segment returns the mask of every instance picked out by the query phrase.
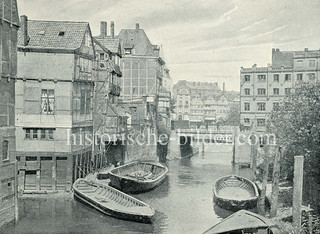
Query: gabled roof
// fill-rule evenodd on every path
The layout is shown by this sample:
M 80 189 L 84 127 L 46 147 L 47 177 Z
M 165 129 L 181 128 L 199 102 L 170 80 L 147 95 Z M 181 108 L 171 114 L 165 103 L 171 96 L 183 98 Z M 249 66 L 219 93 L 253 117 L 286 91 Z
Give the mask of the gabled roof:
M 186 87 L 192 90 L 205 90 L 216 91 L 220 91 L 220 89 L 217 82 L 211 83 L 213 82 L 192 82 L 184 80 L 179 80 L 173 87 L 174 89 L 178 89 L 180 87 Z
M 121 47 L 120 40 L 119 38 L 111 37 L 112 36 L 102 37 L 101 35 L 93 37 L 99 42 L 99 43 L 112 52 L 112 53 L 117 54 L 120 56 L 121 56 Z
M 122 29 L 119 34 L 118 37 L 121 41 L 122 48 L 129 47 L 134 49 L 135 51 L 135 55 L 153 56 L 157 56 L 154 51 L 154 48 L 144 30 L 142 29 Z
M 84 37 L 85 33 L 89 27 L 89 23 L 85 22 L 58 21 L 32 20 L 28 20 L 27 23 L 29 41 L 27 47 L 49 48 L 62 49 L 67 49 L 74 50 L 80 48 L 82 44 Z M 18 45 L 22 46 L 22 32 L 20 27 L 18 34 Z

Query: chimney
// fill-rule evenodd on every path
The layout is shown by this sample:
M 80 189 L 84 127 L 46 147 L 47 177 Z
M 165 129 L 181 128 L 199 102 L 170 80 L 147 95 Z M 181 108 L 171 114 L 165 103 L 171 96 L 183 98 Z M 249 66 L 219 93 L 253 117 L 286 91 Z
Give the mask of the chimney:
M 136 23 L 136 28 L 138 31 L 139 27 L 139 23 Z
M 27 45 L 29 40 L 28 35 L 28 19 L 26 15 L 21 15 L 23 16 L 20 16 L 21 25 L 21 29 L 23 42 L 22 41 L 24 47 L 25 46 Z
M 112 38 L 114 38 L 114 21 L 111 21 L 110 28 L 110 33 Z
M 103 21 L 100 21 L 100 36 L 105 38 L 107 35 L 107 22 Z
M 308 52 L 308 48 L 303 49 L 306 51 L 304 52 Z

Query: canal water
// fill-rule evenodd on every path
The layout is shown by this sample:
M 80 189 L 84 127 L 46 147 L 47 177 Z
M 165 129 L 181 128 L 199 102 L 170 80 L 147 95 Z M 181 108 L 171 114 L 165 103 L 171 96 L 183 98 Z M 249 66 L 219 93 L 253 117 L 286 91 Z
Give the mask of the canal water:
M 169 173 L 167 178 L 160 186 L 149 192 L 133 196 L 151 205 L 156 211 L 153 224 L 144 224 L 116 219 L 102 214 L 84 204 L 78 202 L 73 199 L 72 194 L 54 195 L 41 195 L 25 197 L 20 199 L 19 210 L 19 222 L 14 226 L 10 226 L 0 232 L 11 233 L 126 233 L 202 233 L 207 229 L 232 213 L 215 206 L 213 202 L 213 194 L 212 190 L 214 181 L 220 177 L 236 172 L 232 166 L 232 146 L 206 146 L 205 153 L 201 153 L 190 158 L 180 159 L 175 159 L 167 162 Z M 247 169 L 242 169 L 236 173 L 247 177 L 251 177 L 251 172 Z

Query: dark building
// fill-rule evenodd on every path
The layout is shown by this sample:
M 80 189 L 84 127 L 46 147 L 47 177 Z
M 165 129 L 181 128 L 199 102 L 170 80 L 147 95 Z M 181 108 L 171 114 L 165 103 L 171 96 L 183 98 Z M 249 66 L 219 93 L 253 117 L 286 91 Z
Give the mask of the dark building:
M 15 216 L 16 183 L 15 160 L 16 156 L 15 121 L 15 113 L 14 109 L 15 103 L 15 81 L 17 73 L 17 33 L 19 25 L 19 18 L 17 8 L 17 4 L 15 0 L 2 0 L 0 6 L 0 16 L 1 20 L 0 29 L 1 44 L 0 49 L 1 62 L 0 67 L 1 71 L 0 88 L 0 168 L 0 226 L 1 226 L 14 220 Z

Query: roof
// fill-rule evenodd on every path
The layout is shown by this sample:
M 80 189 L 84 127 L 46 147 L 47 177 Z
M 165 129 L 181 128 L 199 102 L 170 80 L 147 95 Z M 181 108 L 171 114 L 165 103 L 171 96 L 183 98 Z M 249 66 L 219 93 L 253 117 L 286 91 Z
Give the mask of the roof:
M 183 87 L 183 86 L 190 89 L 195 90 L 206 90 L 217 91 L 221 91 L 219 87 L 217 82 L 211 83 L 213 82 L 196 82 L 194 81 L 192 82 L 184 80 L 179 80 L 173 87 L 174 89 L 178 89 L 179 87 Z
M 100 35 L 101 36 L 95 36 L 94 38 L 103 46 L 112 52 L 112 53 L 117 54 L 121 55 L 121 51 L 120 50 L 119 52 L 120 44 L 120 39 L 118 38 L 112 37 L 110 36 L 104 37 Z M 120 52 L 120 54 L 118 53 Z
M 215 234 L 228 232 L 232 231 L 245 229 L 252 228 L 267 228 L 275 225 L 268 219 L 255 213 L 245 210 L 241 210 L 237 212 L 224 219 L 219 223 L 215 225 L 206 231 L 205 233 L 215 233 Z
M 159 56 L 155 53 L 154 49 L 155 50 L 148 37 L 143 29 L 122 29 L 119 34 L 118 37 L 119 38 L 121 42 L 122 48 L 132 48 L 135 50 L 134 54 L 136 55 L 149 56 Z
M 127 113 L 126 113 L 125 109 L 120 106 L 117 106 L 113 104 L 108 104 L 109 108 L 113 111 L 116 116 L 123 117 L 127 117 Z
M 28 44 L 26 47 L 54 48 L 58 48 L 75 50 L 81 47 L 85 32 L 88 28 L 89 24 L 86 22 L 57 21 L 30 20 L 28 20 L 28 35 L 30 39 Z M 22 33 L 20 28 L 18 32 L 18 45 L 22 45 Z

